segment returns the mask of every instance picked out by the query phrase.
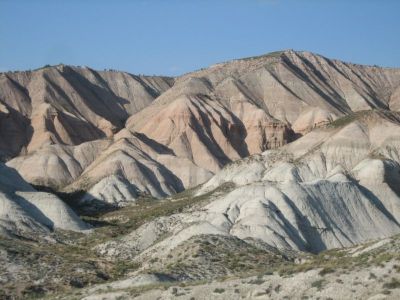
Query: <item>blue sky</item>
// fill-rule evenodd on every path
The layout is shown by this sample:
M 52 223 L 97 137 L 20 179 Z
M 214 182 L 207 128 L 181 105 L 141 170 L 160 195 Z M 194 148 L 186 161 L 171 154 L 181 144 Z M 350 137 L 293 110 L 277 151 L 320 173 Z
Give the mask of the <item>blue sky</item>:
M 128 71 L 133 73 L 177 75 L 226 60 L 256 55 L 283 49 L 307 50 L 327 56 L 357 63 L 400 67 L 400 0 L 206 0 L 193 1 L 189 0 L 67 0 L 0 0 L 0 71 L 32 69 L 48 64 L 60 63 L 89 66 L 96 69 L 110 68 Z

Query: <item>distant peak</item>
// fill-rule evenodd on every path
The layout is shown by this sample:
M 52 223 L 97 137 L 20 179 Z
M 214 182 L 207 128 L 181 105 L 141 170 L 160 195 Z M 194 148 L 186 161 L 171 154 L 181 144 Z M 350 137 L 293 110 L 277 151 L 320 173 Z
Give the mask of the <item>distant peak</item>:
M 251 60 L 262 59 L 275 58 L 279 58 L 283 56 L 291 56 L 295 55 L 306 56 L 322 56 L 308 51 L 302 51 L 291 49 L 283 49 L 285 50 L 280 50 L 266 53 L 264 54 L 253 56 L 236 59 L 232 60 L 234 61 L 241 60 Z

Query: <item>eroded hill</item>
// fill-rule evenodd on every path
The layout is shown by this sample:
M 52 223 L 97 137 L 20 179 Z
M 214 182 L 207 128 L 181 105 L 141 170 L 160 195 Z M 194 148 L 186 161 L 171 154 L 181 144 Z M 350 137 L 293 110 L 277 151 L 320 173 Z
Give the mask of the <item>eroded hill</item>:
M 3 156 L 29 183 L 69 192 L 91 190 L 84 200 L 96 199 L 117 206 L 116 196 L 120 195 L 123 203 L 134 200 L 138 194 L 149 194 L 156 197 L 163 197 L 203 183 L 228 163 L 247 156 L 283 146 L 316 127 L 329 123 L 336 119 L 361 110 L 376 109 L 395 111 L 400 108 L 400 70 L 357 65 L 332 60 L 307 52 L 297 52 L 289 50 L 251 58 L 241 59 L 219 64 L 175 78 L 138 76 L 120 72 L 99 72 L 86 68 L 63 66 L 50 67 L 30 72 L 2 73 L 0 88 L 2 108 L 0 126 Z
M 230 61 L 175 78 L 137 76 L 119 72 L 98 72 L 85 68 L 57 66 L 30 72 L 2 73 L 0 77 L 0 151 L 5 164 L 0 164 L 0 256 L 2 297 L 33 297 L 103 299 L 158 298 L 243 298 L 326 297 L 335 298 L 396 297 L 400 286 L 398 272 L 398 238 L 390 238 L 400 232 L 400 70 L 349 64 L 306 52 L 284 51 L 257 57 Z M 82 221 L 60 198 L 72 205 L 81 215 Z M 204 280 L 211 282 L 212 290 L 204 288 Z M 355 284 L 361 276 L 365 284 Z M 235 277 L 257 276 L 242 280 Z

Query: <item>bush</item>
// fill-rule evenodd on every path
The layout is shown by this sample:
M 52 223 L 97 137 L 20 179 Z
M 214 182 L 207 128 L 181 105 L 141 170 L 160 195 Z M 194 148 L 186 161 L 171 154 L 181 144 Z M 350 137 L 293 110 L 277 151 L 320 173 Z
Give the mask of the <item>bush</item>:
M 383 288 L 388 289 L 393 289 L 400 288 L 400 281 L 394 278 L 393 277 L 391 281 L 384 284 L 383 283 Z
M 261 278 L 256 278 L 258 279 L 253 279 L 248 282 L 248 284 L 253 284 L 260 285 L 264 283 L 266 281 Z
M 327 274 L 335 272 L 335 270 L 334 269 L 329 267 L 326 267 L 322 269 L 319 273 L 319 275 L 323 276 Z
M 322 289 L 323 285 L 325 282 L 325 280 L 323 279 L 315 281 L 311 284 L 311 287 L 316 288 L 319 292 Z

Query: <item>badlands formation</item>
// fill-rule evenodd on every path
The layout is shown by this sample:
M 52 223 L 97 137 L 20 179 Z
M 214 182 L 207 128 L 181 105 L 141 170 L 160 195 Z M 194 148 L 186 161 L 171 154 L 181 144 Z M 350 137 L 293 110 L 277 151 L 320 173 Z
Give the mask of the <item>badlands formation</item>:
M 0 236 L 0 249 L 2 298 L 10 299 L 34 296 L 73 299 L 128 299 L 136 297 L 143 299 L 171 299 L 180 296 L 184 299 L 322 298 L 347 299 L 379 299 L 399 296 L 398 236 L 400 232 L 400 70 L 350 64 L 306 52 L 288 50 L 219 64 L 174 78 L 155 76 L 138 76 L 116 71 L 96 71 L 86 68 L 59 65 L 26 72 L 0 73 Z M 357 287 L 344 281 L 367 276 L 371 282 Z M 206 279 L 213 290 L 203 287 Z M 347 278 L 335 278 L 345 271 Z M 178 282 L 192 287 L 178 288 Z M 341 294 L 333 291 L 342 287 Z M 244 282 L 237 277 L 248 277 Z

